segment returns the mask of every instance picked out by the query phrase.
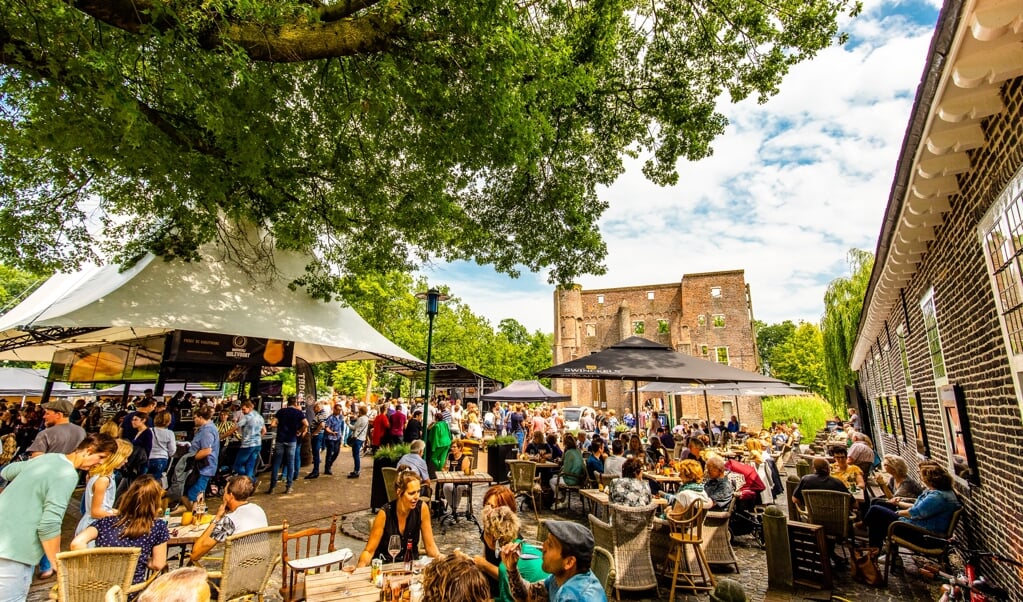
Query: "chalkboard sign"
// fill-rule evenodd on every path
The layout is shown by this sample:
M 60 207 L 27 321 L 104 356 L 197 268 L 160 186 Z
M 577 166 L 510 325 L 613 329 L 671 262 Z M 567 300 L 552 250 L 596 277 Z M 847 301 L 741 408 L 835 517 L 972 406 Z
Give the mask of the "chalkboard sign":
M 788 522 L 789 545 L 793 570 L 793 583 L 821 589 L 830 589 L 833 585 L 824 527 L 819 525 L 797 522 Z

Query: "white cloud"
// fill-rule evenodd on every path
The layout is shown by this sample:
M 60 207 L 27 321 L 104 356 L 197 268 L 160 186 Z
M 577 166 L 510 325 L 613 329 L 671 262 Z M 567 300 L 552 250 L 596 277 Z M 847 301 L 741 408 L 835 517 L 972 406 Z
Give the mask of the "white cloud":
M 679 185 L 665 189 L 649 183 L 639 171 L 642 161 L 634 161 L 616 183 L 600 193 L 611 204 L 600 225 L 609 250 L 606 276 L 580 278 L 583 288 L 602 288 L 678 281 L 685 272 L 743 269 L 751 289 L 755 316 L 770 323 L 786 319 L 818 321 L 823 311 L 823 297 L 828 281 L 847 274 L 845 255 L 850 248 L 874 249 L 909 114 L 924 65 L 933 25 L 924 28 L 890 12 L 898 3 L 866 1 L 862 16 L 845 25 L 855 41 L 846 47 L 827 49 L 813 60 L 796 66 L 784 81 L 778 95 L 762 106 L 751 100 L 719 108 L 731 121 L 724 135 L 714 142 L 714 156 L 699 162 L 679 164 Z M 527 275 L 517 281 L 495 277 L 489 268 L 479 269 L 477 277 L 441 267 L 434 271 L 477 313 L 485 315 L 496 325 L 502 318 L 513 317 L 532 330 L 553 331 L 552 290 L 539 275 Z M 936 7 L 939 0 L 925 0 Z

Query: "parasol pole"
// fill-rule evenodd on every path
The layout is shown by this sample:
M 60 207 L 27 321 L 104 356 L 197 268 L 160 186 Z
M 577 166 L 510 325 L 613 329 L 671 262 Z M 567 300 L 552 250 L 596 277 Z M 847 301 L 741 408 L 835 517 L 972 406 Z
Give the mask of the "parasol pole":
M 639 405 L 638 402 L 638 381 L 634 381 L 634 395 L 633 404 L 634 410 L 633 414 L 635 427 L 637 435 L 640 435 Z
M 708 396 L 706 386 L 703 389 L 703 393 L 705 405 L 705 410 L 707 415 L 708 429 L 711 420 L 710 416 Z

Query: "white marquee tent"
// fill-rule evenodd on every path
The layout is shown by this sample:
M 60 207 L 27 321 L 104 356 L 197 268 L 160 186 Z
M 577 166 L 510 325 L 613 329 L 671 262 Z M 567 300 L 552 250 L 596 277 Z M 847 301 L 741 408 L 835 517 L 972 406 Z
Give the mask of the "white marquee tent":
M 381 335 L 350 308 L 313 299 L 303 289 L 289 290 L 288 283 L 304 273 L 306 259 L 296 253 L 278 250 L 267 254 L 268 242 L 251 235 L 246 243 L 228 250 L 212 243 L 200 248 L 201 262 L 164 261 L 150 254 L 123 272 L 115 265 L 89 266 L 76 273 L 63 273 L 53 276 L 15 308 L 0 317 L 0 359 L 28 361 L 51 361 L 54 351 L 134 339 L 179 330 L 241 335 L 249 337 L 295 341 L 295 356 L 310 362 L 381 359 L 417 365 L 423 362 Z M 10 343 L 19 338 L 38 337 L 31 345 L 16 346 Z M 82 329 L 58 332 L 54 340 L 46 340 L 49 328 Z

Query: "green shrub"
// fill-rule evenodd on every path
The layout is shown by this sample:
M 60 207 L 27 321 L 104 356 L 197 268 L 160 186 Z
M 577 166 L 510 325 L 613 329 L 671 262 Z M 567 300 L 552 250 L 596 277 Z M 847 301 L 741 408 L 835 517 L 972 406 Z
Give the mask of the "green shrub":
M 518 441 L 515 436 L 509 435 L 502 435 L 489 440 L 486 443 L 488 448 L 491 447 L 495 447 L 501 445 L 517 445 Z
M 773 422 L 798 423 L 803 434 L 804 438 L 812 438 L 817 431 L 824 428 L 828 419 L 833 416 L 832 409 L 828 402 L 818 396 L 780 396 L 778 397 L 765 397 L 762 401 L 763 418 L 766 428 Z
M 381 446 L 374 454 L 374 459 L 379 459 L 390 460 L 396 462 L 406 454 L 411 453 L 410 444 L 405 443 Z

